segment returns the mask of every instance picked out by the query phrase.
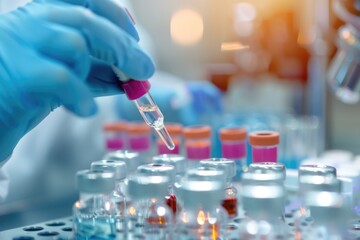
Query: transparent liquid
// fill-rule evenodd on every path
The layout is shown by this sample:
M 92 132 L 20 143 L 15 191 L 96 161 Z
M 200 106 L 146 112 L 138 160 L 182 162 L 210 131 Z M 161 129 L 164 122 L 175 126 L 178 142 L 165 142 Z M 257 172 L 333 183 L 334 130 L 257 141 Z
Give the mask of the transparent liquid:
M 141 105 L 143 106 L 138 106 L 138 108 L 142 116 L 147 124 L 151 127 L 157 129 L 163 128 L 164 124 L 163 125 L 164 119 L 164 118 L 158 107 L 155 105 Z
M 116 220 L 115 218 L 103 217 L 96 217 L 98 218 L 81 219 L 77 219 L 75 223 L 76 232 L 75 239 L 80 240 L 113 240 L 117 239 L 116 236 Z

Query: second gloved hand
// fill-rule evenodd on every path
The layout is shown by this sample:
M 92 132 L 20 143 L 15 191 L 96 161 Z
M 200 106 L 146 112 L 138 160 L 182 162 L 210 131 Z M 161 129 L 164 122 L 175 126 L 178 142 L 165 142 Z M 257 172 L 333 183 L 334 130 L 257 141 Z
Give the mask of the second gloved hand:
M 65 3 L 58 4 L 54 1 L 35 1 L 17 10 L 0 16 L 0 136 L 0 161 L 10 156 L 13 149 L 22 136 L 34 127 L 54 109 L 62 105 L 72 112 L 80 116 L 89 116 L 95 113 L 97 108 L 93 99 L 94 96 L 107 95 L 121 92 L 115 76 L 111 70 L 110 65 L 115 65 L 130 77 L 138 79 L 146 79 L 154 73 L 154 66 L 151 59 L 137 44 L 135 30 L 123 29 L 111 22 L 112 11 L 107 19 L 106 9 L 97 10 L 101 15 L 96 14 L 85 8 Z M 130 18 L 124 19 L 129 27 L 131 22 Z M 125 11 L 119 7 L 118 11 Z M 96 61 L 94 57 L 102 59 Z M 102 2 L 115 2 L 110 0 Z M 118 16 L 128 16 L 123 14 Z

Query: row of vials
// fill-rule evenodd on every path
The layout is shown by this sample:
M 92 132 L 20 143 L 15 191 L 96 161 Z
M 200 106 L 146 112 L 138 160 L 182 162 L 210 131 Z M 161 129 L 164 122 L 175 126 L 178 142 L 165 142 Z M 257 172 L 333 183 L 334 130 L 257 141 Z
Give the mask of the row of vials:
M 106 144 L 107 151 L 122 150 L 126 149 L 138 152 L 150 161 L 151 157 L 156 154 L 180 154 L 185 156 L 189 161 L 189 165 L 196 166 L 198 161 L 212 157 L 213 134 L 210 126 L 206 125 L 199 125 L 184 127 L 181 124 L 171 123 L 165 125 L 176 147 L 170 151 L 159 137 L 156 141 L 156 149 L 154 152 L 151 129 L 147 125 L 135 122 L 128 123 L 122 122 L 115 123 L 108 123 L 104 125 Z M 221 157 L 235 160 L 236 166 L 236 179 L 240 180 L 241 172 L 247 168 L 247 155 L 250 154 L 252 162 L 278 162 L 278 146 L 280 142 L 280 136 L 278 132 L 272 131 L 257 131 L 248 133 L 245 127 L 225 127 L 220 129 L 217 134 L 221 142 Z M 252 149 L 247 153 L 249 145 Z
M 337 177 L 335 168 L 323 165 L 304 165 L 299 168 L 298 181 L 300 188 L 298 196 L 289 201 L 284 186 L 287 171 L 282 163 L 264 161 L 250 164 L 241 177 L 241 181 L 234 184 L 233 179 L 236 175 L 236 164 L 234 160 L 223 158 L 209 158 L 194 162 L 181 155 L 165 154 L 154 156 L 151 163 L 144 163 L 140 154 L 133 151 L 119 150 L 107 154 L 102 161 L 92 162 L 90 170 L 77 172 L 77 183 L 80 193 L 80 199 L 74 204 L 74 227 L 75 239 L 86 240 L 105 239 L 191 240 L 195 239 L 214 240 L 269 239 L 351 239 L 347 224 L 350 217 L 350 203 L 347 195 L 343 194 L 341 182 Z

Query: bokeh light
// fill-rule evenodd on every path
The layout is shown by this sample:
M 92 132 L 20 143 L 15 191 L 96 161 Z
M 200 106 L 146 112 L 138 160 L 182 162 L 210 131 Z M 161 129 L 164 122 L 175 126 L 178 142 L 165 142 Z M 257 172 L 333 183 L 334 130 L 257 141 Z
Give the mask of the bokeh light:
M 181 45 L 190 45 L 194 44 L 198 42 L 202 39 L 203 35 L 204 28 L 203 19 L 199 13 L 194 10 L 190 9 L 181 9 L 174 13 L 171 18 L 170 30 L 172 39 L 175 42 Z

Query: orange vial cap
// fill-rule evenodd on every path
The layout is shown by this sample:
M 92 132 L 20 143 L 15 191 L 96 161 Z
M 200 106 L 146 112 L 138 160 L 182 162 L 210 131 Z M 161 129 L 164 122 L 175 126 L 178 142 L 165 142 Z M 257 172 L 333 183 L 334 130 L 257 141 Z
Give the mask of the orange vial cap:
M 115 122 L 113 123 L 106 123 L 103 125 L 103 129 L 104 131 L 113 132 L 117 132 L 126 131 L 128 126 L 129 125 L 125 122 Z
M 182 134 L 183 126 L 181 124 L 173 123 L 165 123 L 165 126 L 170 135 L 178 135 Z
M 278 132 L 272 131 L 257 131 L 249 134 L 249 141 L 251 145 L 260 146 L 269 146 L 278 145 L 280 141 L 280 135 Z
M 133 134 L 147 134 L 151 132 L 151 127 L 144 123 L 130 123 L 127 129 L 128 133 Z
M 199 125 L 195 126 L 185 127 L 183 130 L 184 137 L 187 139 L 193 139 L 210 138 L 211 136 L 211 130 L 210 126 L 204 125 Z
M 221 141 L 222 140 L 246 140 L 247 135 L 247 131 L 246 128 L 240 127 L 226 127 L 228 128 L 224 128 L 220 129 L 219 133 Z

